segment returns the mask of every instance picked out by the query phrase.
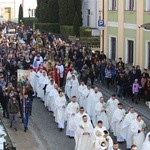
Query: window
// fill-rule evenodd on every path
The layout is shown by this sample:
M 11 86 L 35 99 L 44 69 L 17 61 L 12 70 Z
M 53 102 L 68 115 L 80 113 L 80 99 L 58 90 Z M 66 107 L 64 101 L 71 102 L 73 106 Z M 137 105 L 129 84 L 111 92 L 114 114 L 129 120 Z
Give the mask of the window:
M 87 10 L 88 14 L 89 16 L 90 14 L 90 9 Z
M 31 9 L 31 17 L 35 17 L 35 9 Z
M 91 13 L 89 8 L 87 11 L 87 26 L 90 26 L 90 13 Z
M 116 38 L 115 37 L 111 37 L 111 59 L 114 60 L 116 59 Z
M 113 11 L 117 10 L 117 0 L 109 0 L 109 10 L 113 10 Z
M 132 11 L 135 10 L 135 0 L 126 0 L 126 10 Z
M 146 0 L 146 9 L 144 10 L 149 11 L 150 11 L 150 0 Z
M 133 64 L 133 60 L 134 50 L 134 41 L 130 40 L 128 40 L 128 62 L 129 64 Z

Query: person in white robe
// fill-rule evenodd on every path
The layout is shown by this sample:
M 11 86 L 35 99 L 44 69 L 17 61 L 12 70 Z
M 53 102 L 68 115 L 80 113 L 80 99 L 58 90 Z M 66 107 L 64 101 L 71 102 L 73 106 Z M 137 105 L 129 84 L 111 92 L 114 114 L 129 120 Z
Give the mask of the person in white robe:
M 131 146 L 133 143 L 133 138 L 131 132 L 129 130 L 131 124 L 136 118 L 138 114 L 136 113 L 134 108 L 132 107 L 131 107 L 125 117 L 122 123 L 121 130 L 120 128 L 121 132 L 120 130 L 122 138 L 124 138 L 126 141 L 126 145 L 127 149 L 131 148 Z
M 150 132 L 148 133 L 147 134 L 145 140 L 142 147 L 142 150 L 150 150 Z
M 72 70 L 70 70 L 67 75 L 66 80 L 65 89 L 65 93 L 69 99 L 71 98 L 70 93 L 70 82 L 72 78 L 72 75 L 75 75 L 75 77 L 77 80 L 77 76 L 73 73 L 75 72 Z
M 114 142 L 113 144 L 113 148 L 109 150 L 122 150 L 118 148 L 120 147 L 119 146 L 118 142 Z
M 30 83 L 33 89 L 34 93 L 35 96 L 36 90 L 36 76 L 37 74 L 35 70 L 33 69 L 31 69 L 30 76 Z
M 92 90 L 91 85 L 88 85 L 87 88 L 82 91 L 82 96 L 81 107 L 83 105 L 85 112 L 87 112 L 87 100 L 91 92 L 93 92 L 93 88 Z
M 47 74 L 45 70 L 43 70 L 42 73 L 42 75 L 39 79 L 39 87 L 37 88 L 39 88 L 38 92 L 39 90 L 38 97 L 40 97 L 43 102 L 44 100 L 44 90 L 45 86 L 49 83 L 49 78 L 48 80 Z
M 82 104 L 83 100 L 83 95 L 82 94 L 83 90 L 87 88 L 87 87 L 84 82 L 85 81 L 81 81 L 81 83 L 79 87 L 78 88 L 79 97 L 78 102 L 80 106 L 83 106 L 83 102 Z
M 97 141 L 101 140 L 99 139 L 101 135 L 102 139 L 104 135 L 104 131 L 106 130 L 106 127 L 104 127 L 102 122 L 100 119 L 97 123 L 97 124 L 93 130 L 92 144 L 93 149 L 97 150 L 95 149 L 99 147 L 98 146 L 97 143 L 96 145 Z M 99 133 L 99 136 L 97 136 L 97 133 Z
M 122 103 L 118 103 L 118 108 L 115 110 L 113 115 L 112 116 L 111 126 L 113 133 L 114 136 L 117 136 L 117 141 L 119 142 L 123 142 L 124 140 L 121 136 L 120 130 L 122 125 L 122 122 L 125 116 L 125 112 L 126 113 L 124 109 L 123 108 L 123 104 Z
M 40 87 L 39 83 L 39 79 L 42 75 L 42 71 L 43 71 L 41 67 L 40 70 L 37 72 L 36 77 L 36 89 L 37 97 L 41 98 L 39 97 L 40 91 L 39 85 Z
M 79 112 L 79 105 L 76 101 L 76 96 L 73 96 L 72 99 L 72 101 L 67 105 L 66 110 L 66 118 L 67 122 L 66 135 L 70 137 L 74 137 L 76 129 L 75 120 L 74 119 L 75 115 Z
M 75 134 L 75 150 L 92 150 L 92 137 L 93 127 L 90 121 L 88 121 L 88 119 L 86 115 L 85 114 L 82 118 L 83 120 L 84 121 L 80 122 L 79 126 L 78 126 L 76 131 Z
M 87 99 L 87 112 L 89 115 L 93 123 L 95 123 L 95 105 L 99 102 L 99 98 L 104 96 L 102 95 L 101 91 L 100 93 L 98 87 L 95 87 L 94 91 L 90 93 Z
M 59 85 L 55 84 L 53 89 L 51 89 L 48 95 L 49 97 L 48 110 L 54 112 L 55 108 L 55 100 L 59 95 L 58 90 L 58 86 Z M 55 114 L 54 113 L 54 115 L 55 115 Z
M 33 68 L 37 68 L 36 69 L 43 63 L 43 59 L 41 55 L 40 57 L 40 54 L 36 54 L 38 55 L 34 57 L 33 66 Z
M 93 136 L 95 136 L 96 131 L 100 130 L 99 131 L 103 134 L 101 135 L 104 135 L 104 131 L 106 131 L 107 130 L 105 126 L 103 126 L 103 123 L 100 119 L 97 123 L 97 124 L 94 129 L 93 132 Z
M 137 149 L 140 150 L 142 149 L 142 146 L 144 142 L 145 136 L 144 132 L 146 127 L 146 125 L 142 119 L 142 118 L 139 114 L 136 119 L 136 120 L 133 121 L 130 127 L 130 131 L 133 135 L 133 144 L 137 146 Z
M 58 124 L 59 131 L 62 131 L 64 128 L 64 124 L 66 119 L 65 114 L 66 106 L 67 102 L 66 98 L 61 90 L 60 92 L 59 90 L 59 96 L 56 98 L 55 103 L 55 108 L 56 112 L 55 116 L 55 120 Z
M 78 91 L 79 83 L 75 76 L 76 75 L 72 75 L 72 77 L 68 84 L 69 87 L 67 93 L 70 95 L 67 95 L 70 100 L 73 96 L 77 96 L 76 97 L 78 101 L 78 95 L 79 95 Z
M 99 130 L 95 130 L 94 128 L 94 132 L 92 142 L 92 150 L 102 150 L 102 146 L 104 149 L 104 140 L 106 143 L 106 139 L 104 137 L 104 132 L 103 131 L 98 129 Z
M 94 120 L 96 120 L 95 125 L 100 119 L 102 121 L 104 126 L 105 126 L 107 130 L 109 130 L 109 126 L 108 117 L 106 113 L 106 104 L 103 97 L 100 97 L 99 101 L 96 105 L 95 108 L 95 115 L 96 119 Z
M 90 120 L 90 118 L 88 114 L 86 113 L 85 112 L 83 107 L 80 107 L 78 114 L 77 112 L 74 118 L 75 123 L 76 127 L 77 127 L 82 120 L 82 118 L 85 114 L 87 117 L 89 122 Z
M 109 133 L 106 129 L 104 132 L 104 138 L 105 136 L 107 143 L 108 141 L 108 145 L 107 150 L 112 150 L 113 146 L 113 140 L 109 134 Z
M 116 100 L 116 96 L 114 93 L 108 101 L 107 100 L 106 107 L 106 112 L 108 116 L 109 122 L 110 125 L 112 118 L 114 111 L 118 108 L 118 104 L 119 102 L 117 98 Z
M 46 87 L 46 91 L 45 100 L 45 104 L 44 102 L 46 108 L 47 107 L 50 105 L 50 99 L 49 94 L 52 89 L 54 89 L 55 82 L 54 81 L 51 77 L 49 80 L 51 81 L 49 83 Z

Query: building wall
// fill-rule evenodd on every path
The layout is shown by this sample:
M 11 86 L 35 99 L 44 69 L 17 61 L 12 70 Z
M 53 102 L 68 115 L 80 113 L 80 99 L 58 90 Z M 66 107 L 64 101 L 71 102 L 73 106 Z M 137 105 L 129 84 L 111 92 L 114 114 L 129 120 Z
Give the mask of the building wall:
M 127 40 L 133 40 L 134 42 L 134 49 L 133 64 L 130 65 L 140 65 L 141 67 L 142 68 L 147 67 L 148 61 L 150 61 L 148 57 L 148 53 L 147 42 L 150 42 L 150 31 L 146 30 L 141 27 L 142 24 L 146 23 L 150 23 L 150 18 L 149 20 L 150 12 L 150 11 L 145 11 L 146 5 L 146 0 L 135 0 L 135 10 L 131 11 L 127 10 L 126 4 L 126 0 L 117 0 L 117 9 L 118 10 L 114 11 L 109 10 L 109 1 L 111 0 L 104 0 L 104 19 L 106 26 L 104 30 L 104 50 L 108 57 L 110 56 L 110 36 L 115 37 L 117 38 L 116 55 L 116 62 L 118 59 L 118 57 L 122 57 L 124 62 L 128 63 L 127 53 L 128 49 L 127 44 Z
M 29 13 L 28 11 L 29 7 L 31 10 L 35 10 L 37 6 L 37 4 L 36 0 L 24 0 L 23 6 L 24 14 L 23 13 L 24 17 L 29 17 Z M 32 16 L 32 15 L 31 14 L 31 16 Z M 33 17 L 34 17 L 34 16 L 33 15 Z
M 23 8 L 24 17 L 29 17 L 28 11 L 29 7 L 31 9 L 36 9 L 37 5 L 37 4 L 36 0 L 0 0 L 0 22 L 4 21 L 8 21 L 8 14 L 6 10 L 8 10 L 9 7 L 10 9 L 10 18 L 9 20 L 11 21 L 18 22 L 18 18 L 19 8 L 20 4 L 22 4 Z
M 86 27 L 97 28 L 98 26 L 99 15 L 100 9 L 100 0 L 82 0 L 82 18 L 83 26 Z M 88 16 L 89 14 L 89 26 L 88 23 Z M 88 14 L 88 10 L 90 10 L 90 13 Z

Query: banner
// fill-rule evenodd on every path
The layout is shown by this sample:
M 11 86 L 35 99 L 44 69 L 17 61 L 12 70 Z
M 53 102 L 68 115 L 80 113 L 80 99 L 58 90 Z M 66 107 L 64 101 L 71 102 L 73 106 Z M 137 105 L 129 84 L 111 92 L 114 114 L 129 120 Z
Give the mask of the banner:
M 26 82 L 30 80 L 30 71 L 28 70 L 24 70 L 18 69 L 17 72 L 17 80 L 18 84 L 24 85 Z

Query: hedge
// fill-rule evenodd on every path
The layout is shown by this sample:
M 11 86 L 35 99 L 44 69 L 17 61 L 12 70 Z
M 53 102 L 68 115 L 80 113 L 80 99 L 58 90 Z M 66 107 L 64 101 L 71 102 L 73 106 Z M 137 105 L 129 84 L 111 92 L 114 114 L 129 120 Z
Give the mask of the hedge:
M 57 23 L 36 23 L 35 25 L 35 29 L 38 29 L 43 32 L 49 32 L 56 33 L 60 33 L 60 25 Z
M 73 36 L 73 26 L 69 26 L 61 25 L 60 28 L 60 34 L 67 36 Z
M 27 17 L 26 18 L 22 18 L 24 19 L 22 20 L 24 25 L 26 26 L 30 26 L 32 29 L 33 25 L 34 24 L 38 22 L 38 19 L 34 17 L 29 17 L 31 18 Z
M 91 35 L 92 29 L 90 28 L 84 27 L 80 27 L 80 37 L 90 37 Z

